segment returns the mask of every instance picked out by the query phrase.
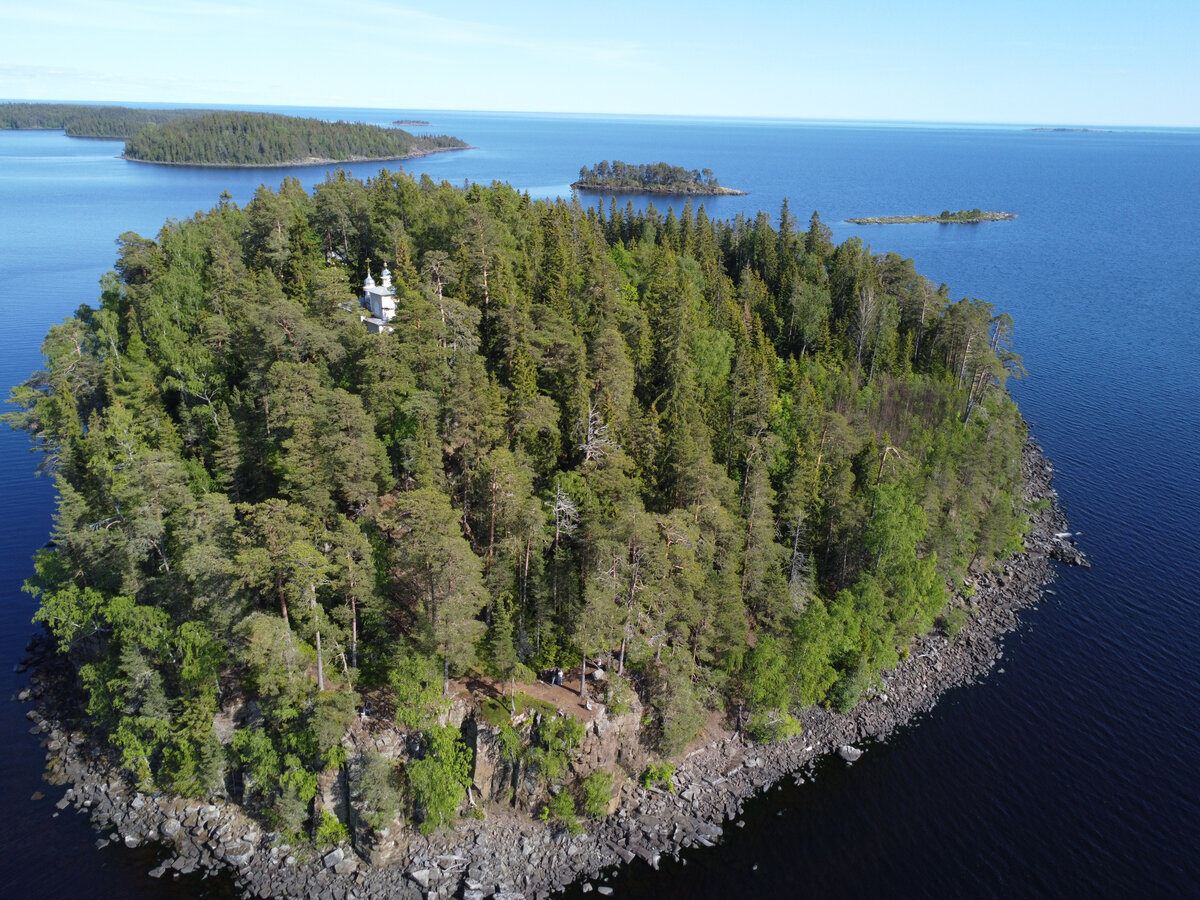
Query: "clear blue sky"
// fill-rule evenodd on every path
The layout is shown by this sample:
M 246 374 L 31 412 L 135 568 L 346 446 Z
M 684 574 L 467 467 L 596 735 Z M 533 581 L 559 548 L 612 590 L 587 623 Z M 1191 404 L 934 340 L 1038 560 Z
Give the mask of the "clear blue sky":
M 0 0 L 5 39 L 0 64 L 0 98 L 377 107 L 393 109 L 463 109 L 1062 124 L 1200 126 L 1200 0 L 964 0 L 833 2 L 750 0 L 555 2 L 405 2 L 401 0 L 194 0 Z

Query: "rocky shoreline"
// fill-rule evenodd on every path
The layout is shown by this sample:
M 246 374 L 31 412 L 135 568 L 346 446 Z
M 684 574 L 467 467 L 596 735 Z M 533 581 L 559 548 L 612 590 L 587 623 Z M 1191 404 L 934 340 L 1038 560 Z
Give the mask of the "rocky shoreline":
M 178 162 L 137 158 L 122 153 L 117 157 L 130 162 L 171 167 L 229 169 L 272 169 L 295 168 L 326 165 L 349 165 L 359 163 L 376 163 L 399 162 L 422 158 L 439 153 L 478 148 L 465 144 L 461 146 L 432 148 L 397 156 L 376 157 L 356 156 L 340 159 L 321 157 L 314 157 L 274 162 L 237 163 L 193 162 Z
M 569 185 L 573 189 L 593 194 L 632 195 L 659 195 L 671 197 L 694 197 L 747 196 L 747 192 L 731 188 L 688 185 L 642 185 L 616 186 L 597 183 L 577 181 Z
M 1000 211 L 976 211 L 972 214 L 961 213 L 934 215 L 916 214 L 896 216 L 848 218 L 846 221 L 853 224 L 868 225 L 909 224 L 977 224 L 998 221 L 1011 221 L 1017 217 L 1015 213 Z
M 229 869 L 244 896 L 344 900 L 348 898 L 544 898 L 580 879 L 596 879 L 604 869 L 640 858 L 657 867 L 659 857 L 693 846 L 713 846 L 747 799 L 788 775 L 797 776 L 823 754 L 836 753 L 851 763 L 861 755 L 860 742 L 880 739 L 933 706 L 945 691 L 986 674 L 1001 656 L 1000 637 L 1017 626 L 1019 611 L 1036 603 L 1054 573 L 1051 561 L 1088 565 L 1074 543 L 1051 483 L 1053 470 L 1038 446 L 1027 442 L 1023 458 L 1025 500 L 1034 510 L 1024 552 L 977 580 L 969 618 L 955 637 L 935 633 L 916 641 L 905 661 L 884 676 L 884 686 L 846 715 L 815 707 L 802 716 L 803 733 L 791 741 L 762 746 L 736 735 L 702 745 L 678 762 L 671 790 L 625 781 L 616 799 L 616 811 L 578 835 L 551 828 L 520 812 L 490 811 L 487 820 L 464 818 L 454 831 L 424 836 L 412 832 L 387 866 L 374 866 L 346 848 L 323 852 L 284 843 L 234 806 L 135 791 L 123 778 L 105 746 L 71 723 L 73 693 L 71 673 L 39 635 L 17 669 L 32 668 L 31 683 L 16 699 L 34 704 L 26 715 L 47 749 L 47 781 L 68 787 L 56 806 L 87 812 L 99 834 L 98 848 L 117 840 L 132 848 L 151 841 L 165 846 L 167 859 L 149 873 L 151 877 Z M 598 894 L 612 893 L 601 883 Z

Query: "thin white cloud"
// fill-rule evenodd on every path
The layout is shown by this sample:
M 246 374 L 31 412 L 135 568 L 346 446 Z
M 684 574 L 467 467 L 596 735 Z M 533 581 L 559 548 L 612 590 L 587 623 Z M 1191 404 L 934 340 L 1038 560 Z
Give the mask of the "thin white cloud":
M 1126 19 L 1089 16 L 1084 0 L 1062 0 L 1063 8 L 1014 0 L 1027 15 L 1014 16 L 940 0 L 914 10 L 884 4 L 865 20 L 855 20 L 836 7 L 750 0 L 735 9 L 711 0 L 649 4 L 642 0 L 613 0 L 594 6 L 527 0 L 506 4 L 467 0 L 435 7 L 431 0 L 243 0 L 197 0 L 183 4 L 162 0 L 0 0 L 5 39 L 0 74 L 0 95 L 15 97 L 426 108 L 665 112 L 841 117 L 970 118 L 1128 118 L 1150 98 L 1170 98 L 1171 121 L 1192 122 L 1196 115 L 1196 70 L 1188 39 L 1195 34 L 1195 0 L 1178 0 L 1170 13 L 1147 14 L 1142 5 L 1118 0 Z M 936 58 L 948 46 L 970 46 L 982 63 L 945 80 L 945 67 L 912 65 L 909 59 Z
M 65 35 L 76 34 L 83 30 L 92 35 L 100 32 L 133 38 L 146 33 L 186 35 L 181 29 L 207 26 L 227 28 L 234 23 L 261 18 L 266 22 L 266 11 L 249 6 L 222 2 L 193 2 L 177 4 L 131 0 L 101 5 L 75 0 L 66 0 L 52 4 L 27 4 L 5 13 L 6 26 L 24 39 L 42 43 L 52 43 Z
M 74 67 L 55 65 L 36 65 L 8 64 L 0 63 L 0 80 L 11 79 L 33 79 L 49 77 L 79 77 L 85 74 L 84 70 Z
M 532 69 L 535 59 L 538 69 L 549 69 L 551 60 L 571 60 L 577 65 L 599 65 L 618 66 L 628 69 L 645 69 L 644 59 L 650 56 L 644 44 L 629 40 L 580 39 L 572 33 L 570 25 L 555 27 L 554 23 L 542 21 L 533 25 L 525 18 L 517 25 L 513 16 L 505 16 L 503 4 L 494 8 L 503 12 L 496 20 L 480 20 L 446 16 L 374 0 L 351 0 L 340 12 L 341 25 L 351 31 L 362 25 L 365 37 L 384 35 L 387 41 L 395 40 L 395 50 L 402 53 L 409 47 L 425 45 L 444 46 L 447 52 L 469 48 L 488 48 L 511 55 L 508 61 L 520 63 L 522 68 Z M 305 11 L 306 15 L 316 11 L 317 7 L 310 3 Z M 441 61 L 453 63 L 453 57 L 443 57 Z

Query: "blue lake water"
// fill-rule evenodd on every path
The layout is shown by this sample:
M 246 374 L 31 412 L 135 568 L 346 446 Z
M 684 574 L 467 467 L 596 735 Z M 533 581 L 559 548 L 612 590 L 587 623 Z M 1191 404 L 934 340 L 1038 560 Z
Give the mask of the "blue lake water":
M 453 182 L 502 180 L 537 197 L 566 195 L 581 165 L 616 159 L 706 168 L 749 196 L 708 199 L 705 209 L 718 218 L 778 212 L 784 196 L 803 223 L 816 208 L 840 241 L 857 233 L 876 250 L 911 256 L 925 276 L 1011 313 L 1030 377 L 1011 386 L 1037 438 L 1056 465 L 1056 485 L 1094 568 L 1065 571 L 1007 643 L 1002 668 L 980 685 L 955 691 L 929 715 L 852 766 L 828 762 L 814 783 L 782 786 L 749 805 L 744 829 L 730 829 L 722 845 L 653 871 L 636 865 L 610 879 L 621 897 L 722 897 L 750 893 L 816 896 L 1194 896 L 1200 888 L 1200 601 L 1195 581 L 1200 552 L 1200 259 L 1194 213 L 1200 206 L 1200 130 L 1049 134 L 1012 126 L 905 125 L 360 110 L 303 110 L 304 114 L 387 123 L 399 117 L 429 119 L 431 132 L 455 134 L 478 148 L 410 162 L 404 169 Z M 310 188 L 326 170 L 212 170 L 147 166 L 119 160 L 120 143 L 69 139 L 58 133 L 0 133 L 0 387 L 18 383 L 40 366 L 39 345 L 47 327 L 96 297 L 98 277 L 113 264 L 115 236 L 129 230 L 152 236 L 165 220 L 212 207 L 223 189 L 244 204 L 257 186 L 293 173 Z M 53 808 L 62 791 L 40 783 L 42 754 L 18 703 L 0 704 L 4 752 L 0 760 L 0 880 L 9 896 L 201 896 L 228 888 L 210 881 L 152 882 L 153 854 L 113 846 L 98 852 L 85 818 Z M 51 526 L 52 485 L 37 477 L 24 435 L 0 431 L 0 660 L 17 661 L 30 634 L 33 603 L 19 588 Z M 974 226 L 851 226 L 846 217 L 974 208 L 1016 211 L 1015 221 Z M 27 679 L 0 667 L 0 693 L 7 698 Z

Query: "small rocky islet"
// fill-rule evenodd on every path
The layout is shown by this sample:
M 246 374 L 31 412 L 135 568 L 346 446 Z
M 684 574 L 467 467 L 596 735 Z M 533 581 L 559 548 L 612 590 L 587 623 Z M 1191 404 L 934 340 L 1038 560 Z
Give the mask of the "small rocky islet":
M 688 169 L 663 162 L 648 164 L 637 164 L 604 160 L 591 167 L 581 166 L 578 180 L 571 184 L 572 189 L 590 193 L 683 196 L 743 196 L 747 192 L 721 186 L 711 169 Z
M 1000 211 L 985 211 L 977 208 L 970 210 L 961 210 L 954 212 L 947 210 L 935 215 L 922 214 L 876 217 L 859 217 L 846 219 L 848 223 L 863 225 L 912 224 L 977 224 L 985 222 L 1008 221 L 1017 218 L 1015 213 Z

